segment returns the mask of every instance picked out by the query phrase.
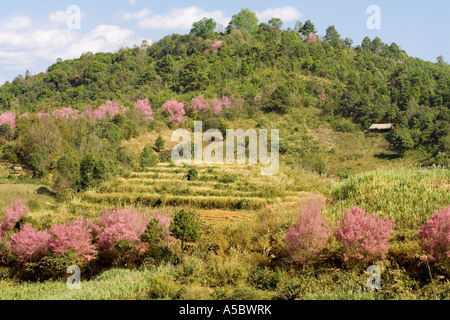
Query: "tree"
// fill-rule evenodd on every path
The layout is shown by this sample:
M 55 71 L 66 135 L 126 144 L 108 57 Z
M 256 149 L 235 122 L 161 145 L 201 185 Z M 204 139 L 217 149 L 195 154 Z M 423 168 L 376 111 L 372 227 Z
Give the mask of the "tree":
M 269 25 L 273 28 L 279 32 L 280 32 L 283 25 L 283 21 L 281 19 L 277 18 L 273 18 L 269 21 Z
M 373 52 L 377 55 L 379 55 L 384 44 L 383 43 L 379 37 L 376 37 L 372 42 L 371 48 L 372 52 Z
M 55 187 L 63 189 L 70 188 L 74 187 L 78 182 L 80 169 L 79 164 L 74 158 L 69 155 L 64 155 L 58 160 L 56 168 L 56 173 L 54 177 Z
M 217 24 L 214 19 L 203 18 L 203 19 L 199 21 L 194 23 L 190 33 L 195 35 L 199 37 L 205 38 L 207 34 L 213 32 L 216 28 Z
M 302 27 L 301 26 L 300 32 L 303 36 L 307 37 L 311 34 L 317 34 L 317 32 L 315 28 L 315 25 L 309 20 L 307 20 Z
M 185 242 L 195 242 L 199 240 L 202 234 L 202 226 L 203 224 L 201 219 L 194 211 L 190 211 L 180 210 L 175 216 L 170 226 L 170 231 L 173 235 L 177 239 L 181 240 L 182 244 L 182 248 L 184 248 Z
M 369 37 L 366 36 L 363 40 L 362 43 L 362 47 L 363 51 L 367 51 L 371 50 L 372 44 L 372 42 Z
M 268 111 L 273 111 L 282 113 L 286 111 L 287 108 L 293 105 L 293 102 L 289 88 L 284 84 L 280 84 L 277 88 L 272 95 L 272 98 L 268 105 L 265 109 Z
M 34 177 L 37 178 L 41 178 L 46 175 L 47 172 L 45 168 L 44 163 L 43 156 L 39 153 L 32 153 L 29 157 L 28 164 L 30 168 L 33 172 Z
M 446 63 L 445 60 L 444 56 L 441 55 L 437 57 L 437 62 L 440 64 L 444 64 Z
M 227 28 L 227 33 L 229 34 L 230 33 L 232 29 L 241 29 L 249 31 L 250 33 L 254 33 L 259 30 L 258 29 L 258 18 L 257 18 L 255 13 L 246 8 L 247 9 L 242 9 L 239 13 L 233 16 Z
M 110 172 L 110 169 L 105 159 L 101 158 L 97 158 L 91 153 L 86 153 L 83 157 L 80 162 L 80 181 L 79 181 L 81 189 L 87 189 L 96 185 L 107 178 Z
M 5 123 L 0 126 L 0 136 L 2 136 L 7 140 L 11 140 L 12 136 L 13 136 L 13 132 L 10 125 L 6 123 Z
M 163 151 L 165 147 L 165 142 L 161 135 L 159 135 L 155 143 L 155 146 L 158 151 L 159 152 Z
M 335 46 L 338 45 L 340 40 L 340 35 L 337 31 L 335 27 L 336 26 L 329 26 L 326 31 L 325 40 L 330 41 L 334 47 Z
M 394 148 L 398 153 L 400 157 L 403 157 L 406 151 L 414 148 L 415 144 L 408 129 L 403 129 L 396 131 L 393 133 L 391 138 L 392 144 Z
M 156 166 L 159 161 L 153 149 L 150 145 L 147 145 L 144 149 L 140 156 L 140 164 L 141 168 L 145 168 L 152 167 Z

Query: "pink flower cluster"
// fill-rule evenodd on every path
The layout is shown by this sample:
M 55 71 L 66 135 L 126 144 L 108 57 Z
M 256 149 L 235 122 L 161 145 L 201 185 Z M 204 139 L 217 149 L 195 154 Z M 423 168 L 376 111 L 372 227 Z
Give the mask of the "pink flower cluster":
M 127 240 L 135 244 L 136 248 L 142 251 L 146 248 L 140 240 L 140 235 L 142 235 L 146 229 L 148 223 L 148 219 L 132 210 L 117 210 L 110 214 L 103 214 L 100 219 L 100 225 L 98 231 L 98 245 L 99 249 L 108 252 L 113 251 L 115 245 L 120 240 Z
M 215 116 L 217 116 L 221 113 L 223 109 L 228 109 L 230 108 L 232 104 L 232 100 L 226 96 L 222 96 L 222 99 L 220 100 L 216 97 L 209 102 L 205 99 L 203 95 L 200 95 L 199 97 L 192 99 L 192 104 L 194 112 L 198 113 L 201 112 L 211 110 Z
M 327 99 L 327 97 L 325 91 L 326 90 L 322 90 L 322 91 L 319 96 L 319 100 L 324 101 L 328 100 Z
M 16 254 L 22 262 L 31 261 L 38 261 L 49 252 L 49 248 L 48 243 L 52 236 L 48 231 L 38 231 L 28 222 L 22 229 L 21 231 L 15 234 L 10 238 L 12 239 L 11 246 L 12 252 Z
M 96 258 L 97 254 L 96 248 L 92 241 L 92 228 L 89 226 L 90 222 L 85 220 L 81 217 L 73 222 L 65 224 L 59 224 L 52 227 L 50 231 L 52 238 L 49 242 L 49 246 L 55 255 L 59 256 L 63 255 L 65 251 L 72 249 L 76 252 L 77 256 L 84 261 L 90 261 Z
M 6 124 L 10 125 L 11 129 L 13 129 L 13 131 L 16 127 L 16 114 L 11 112 L 7 112 L 0 115 L 0 126 L 4 124 Z
M 323 207 L 325 202 L 324 199 L 318 196 L 314 196 L 309 198 L 301 204 L 301 212 L 296 225 L 288 229 L 285 239 L 286 242 L 289 246 L 289 252 L 293 260 L 300 264 L 304 264 L 310 261 L 313 261 L 320 257 L 321 253 L 326 247 L 331 234 L 331 229 L 324 219 L 322 212 Z
M 216 42 L 212 45 L 213 51 L 213 52 L 218 53 L 218 49 L 223 46 L 223 42 L 222 41 L 218 41 Z
M 185 121 L 184 117 L 186 113 L 184 108 L 184 104 L 180 103 L 175 100 L 173 100 L 166 102 L 163 106 L 163 111 L 170 113 L 169 120 L 175 123 L 176 124 L 181 124 L 185 123 Z
M 9 231 L 13 229 L 18 222 L 19 222 L 21 218 L 26 217 L 30 212 L 30 208 L 23 204 L 22 200 L 16 200 L 10 207 L 6 207 L 5 210 L 6 214 L 1 225 L 0 230 L 3 232 Z
M 62 119 L 66 120 L 71 119 L 76 119 L 78 118 L 80 113 L 79 110 L 75 110 L 69 107 L 70 108 L 63 108 L 58 110 L 54 110 L 51 114 L 54 118 L 58 119 Z M 44 117 L 51 115 L 45 111 L 41 111 L 37 113 L 37 116 L 41 119 Z M 29 116 L 27 113 L 20 116 L 22 117 L 20 118 Z
M 341 222 L 340 227 L 336 232 L 336 238 L 341 241 L 344 246 L 345 251 L 344 256 L 345 260 L 354 259 L 361 261 L 368 261 L 380 259 L 384 259 L 388 251 L 389 242 L 389 238 L 395 227 L 395 223 L 394 219 L 384 219 L 374 215 L 367 215 L 366 212 L 358 208 L 354 208 L 351 210 L 345 210 L 346 215 Z
M 138 100 L 135 104 L 135 106 L 143 116 L 145 120 L 149 121 L 153 121 L 154 119 L 152 112 L 152 108 L 147 98 L 143 100 Z
M 436 261 L 450 257 L 450 206 L 445 209 L 439 211 L 435 211 L 434 215 L 425 225 L 421 227 L 420 232 L 420 238 L 422 241 L 422 246 L 425 251 L 430 255 L 430 260 Z
M 318 40 L 317 35 L 311 33 L 311 34 L 308 35 L 308 43 L 312 43 L 310 42 L 316 43 Z
M 17 233 L 11 236 L 11 250 L 22 262 L 31 261 L 37 261 L 49 253 L 59 256 L 63 255 L 67 250 L 74 250 L 78 257 L 86 263 L 97 258 L 99 252 L 112 253 L 119 240 L 127 240 L 135 246 L 133 247 L 143 253 L 148 246 L 139 239 L 152 219 L 158 219 L 162 230 L 160 242 L 173 243 L 175 239 L 171 235 L 169 230 L 171 219 L 162 215 L 157 215 L 151 218 L 146 217 L 133 210 L 120 209 L 110 213 L 105 213 L 101 216 L 99 225 L 95 225 L 89 220 L 85 220 L 81 217 L 73 222 L 55 225 L 48 230 L 38 231 L 28 223 Z M 23 205 L 21 201 L 17 201 L 10 207 L 5 209 L 7 213 L 1 228 L 0 233 L 11 230 L 18 221 L 29 213 L 29 208 Z
M 99 120 L 108 118 L 112 118 L 116 115 L 125 113 L 125 108 L 121 106 L 118 102 L 112 101 L 108 100 L 110 101 L 106 101 L 103 105 L 99 106 L 96 110 L 92 110 L 92 106 L 88 106 L 83 114 L 88 118 L 91 118 Z

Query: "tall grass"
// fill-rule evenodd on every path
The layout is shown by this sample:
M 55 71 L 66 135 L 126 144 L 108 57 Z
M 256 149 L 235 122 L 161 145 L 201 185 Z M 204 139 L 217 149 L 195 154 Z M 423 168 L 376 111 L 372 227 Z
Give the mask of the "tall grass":
M 416 227 L 422 224 L 433 215 L 434 211 L 450 205 L 450 170 L 436 168 L 432 169 L 409 169 L 379 170 L 350 177 L 347 181 L 336 187 L 333 192 L 333 199 L 337 202 L 329 212 L 336 217 L 343 217 L 344 209 L 356 206 L 369 212 L 376 212 L 381 216 L 385 216 L 396 219 L 397 223 L 406 227 Z

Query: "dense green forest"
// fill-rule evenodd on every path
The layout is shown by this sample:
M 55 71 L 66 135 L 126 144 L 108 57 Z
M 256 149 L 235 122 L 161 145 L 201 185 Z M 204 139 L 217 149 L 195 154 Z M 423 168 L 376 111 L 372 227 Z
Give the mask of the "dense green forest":
M 216 21 L 206 18 L 194 24 L 191 33 L 183 35 L 172 34 L 150 45 L 146 41 L 131 48 L 123 48 L 115 53 L 85 53 L 78 59 L 64 61 L 60 59 L 45 72 L 37 75 L 21 75 L 0 87 L 0 113 L 17 117 L 13 125 L 4 122 L 0 130 L 0 143 L 3 147 L 3 158 L 11 162 L 27 165 L 38 178 L 53 170 L 63 176 L 64 184 L 84 188 L 116 171 L 119 163 L 131 166 L 134 161 L 119 143 L 155 127 L 156 123 L 163 122 L 170 127 L 174 126 L 163 109 L 163 104 L 171 99 L 186 103 L 186 115 L 188 119 L 210 120 L 210 127 L 225 126 L 229 118 L 257 119 L 259 115 L 300 114 L 307 108 L 314 108 L 320 111 L 319 116 L 334 123 L 337 131 L 366 130 L 374 123 L 395 123 L 396 129 L 389 139 L 394 149 L 402 156 L 406 150 L 421 149 L 428 155 L 428 164 L 447 165 L 450 148 L 450 67 L 441 58 L 437 64 L 410 57 L 395 43 L 385 45 L 379 37 L 372 40 L 366 37 L 360 45 L 354 45 L 350 38 L 343 39 L 333 25 L 328 28 L 325 36 L 318 36 L 313 22 L 297 23 L 295 30 L 283 29 L 283 21 L 274 18 L 267 24 L 258 22 L 254 13 L 245 9 L 234 17 L 224 33 L 216 33 Z M 82 113 L 102 105 L 106 102 L 123 111 L 111 118 L 98 119 L 83 117 L 66 121 L 57 117 L 41 118 L 31 113 L 43 114 L 69 107 Z M 239 105 L 239 111 L 222 113 L 220 122 L 215 113 L 200 116 L 193 111 L 191 100 L 202 94 L 207 100 L 222 96 L 234 106 Z M 148 99 L 150 107 L 150 118 L 157 121 L 146 121 L 138 111 L 135 102 Z

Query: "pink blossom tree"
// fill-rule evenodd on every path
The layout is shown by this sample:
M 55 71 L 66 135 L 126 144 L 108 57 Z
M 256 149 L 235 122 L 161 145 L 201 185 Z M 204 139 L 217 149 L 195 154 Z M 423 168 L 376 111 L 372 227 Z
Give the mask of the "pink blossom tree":
M 71 119 L 77 119 L 79 115 L 79 110 L 75 110 L 69 107 L 70 108 L 63 108 L 59 110 L 56 110 L 52 112 L 52 116 L 57 119 L 62 119 L 66 120 Z
M 316 43 L 318 40 L 317 35 L 316 35 L 312 33 L 311 32 L 308 36 L 308 43 Z
M 422 243 L 422 247 L 429 255 L 431 261 L 437 261 L 444 260 L 450 257 L 450 206 L 445 209 L 439 211 L 435 211 L 434 215 L 425 225 L 421 227 L 420 232 L 420 238 Z
M 0 126 L 4 124 L 8 124 L 13 130 L 16 128 L 16 114 L 11 112 L 7 112 L 0 115 Z
M 186 113 L 184 108 L 184 104 L 180 103 L 175 100 L 173 100 L 166 102 L 163 106 L 163 111 L 170 113 L 169 120 L 175 123 L 176 124 L 181 124 L 185 123 L 185 121 L 184 117 Z
M 31 261 L 33 262 L 38 261 L 43 257 L 49 252 L 49 248 L 48 243 L 51 238 L 50 232 L 46 231 L 37 231 L 30 223 L 26 223 L 22 229 L 22 230 L 12 236 L 11 249 L 13 253 L 17 255 L 22 262 L 26 262 Z
M 119 240 L 127 240 L 134 244 L 135 248 L 142 251 L 145 251 L 145 245 L 140 240 L 140 235 L 142 235 L 146 229 L 149 219 L 146 218 L 133 210 L 124 210 L 120 209 L 115 211 L 111 214 L 104 214 L 101 216 L 98 231 L 98 247 L 101 251 L 112 252 L 115 246 Z
M 209 108 L 209 104 L 208 102 L 203 95 L 198 96 L 200 97 L 194 98 L 192 99 L 193 111 L 197 113 L 208 110 Z
M 125 108 L 124 108 L 117 102 L 108 100 L 94 111 L 92 111 L 92 107 L 88 106 L 85 111 L 84 114 L 86 117 L 95 119 L 99 120 L 108 118 L 112 118 L 116 115 L 125 113 Z
M 211 110 L 215 116 L 219 116 L 223 108 L 223 106 L 222 102 L 215 97 L 211 102 Z
M 93 239 L 91 234 L 92 230 L 89 226 L 89 222 L 80 217 L 72 223 L 54 225 L 50 231 L 53 238 L 49 242 L 49 246 L 55 255 L 59 256 L 63 255 L 65 251 L 72 249 L 75 251 L 79 258 L 86 262 L 88 262 L 95 259 L 97 255 L 96 246 L 92 243 Z
M 215 42 L 212 46 L 213 52 L 218 53 L 218 49 L 223 46 L 223 42 L 222 41 L 219 41 Z
M 41 120 L 44 116 L 45 117 L 50 115 L 46 112 L 42 110 L 38 112 L 37 115 Z
M 327 99 L 327 97 L 325 93 L 325 89 L 324 91 L 323 89 L 319 96 L 319 100 L 324 101 L 328 100 Z
M 301 209 L 301 213 L 298 218 L 296 225 L 288 229 L 285 238 L 286 243 L 289 245 L 289 252 L 292 258 L 296 263 L 303 264 L 316 261 L 321 256 L 321 252 L 326 248 L 328 240 L 331 235 L 331 230 L 328 224 L 325 220 L 322 213 L 323 207 L 325 202 L 323 198 L 318 196 L 313 196 L 300 203 Z
M 226 97 L 227 96 L 222 96 L 221 103 L 224 109 L 227 109 L 231 108 L 232 103 L 230 98 Z
M 5 216 L 3 220 L 3 222 L 0 228 L 3 232 L 9 231 L 13 229 L 18 222 L 19 222 L 21 218 L 28 216 L 30 212 L 30 208 L 23 204 L 22 200 L 17 200 L 10 206 L 5 208 L 6 215 Z
M 380 259 L 384 259 L 388 251 L 389 242 L 389 238 L 395 227 L 395 223 L 394 219 L 389 219 L 381 218 L 375 215 L 367 215 L 366 212 L 358 208 L 354 208 L 351 210 L 345 210 L 346 215 L 340 223 L 340 227 L 336 232 L 336 238 L 341 241 L 344 246 L 344 260 L 354 259 L 361 262 L 368 262 Z
M 143 100 L 140 100 L 136 101 L 135 106 L 143 116 L 146 121 L 153 121 L 154 119 L 152 112 L 152 108 L 147 98 Z

